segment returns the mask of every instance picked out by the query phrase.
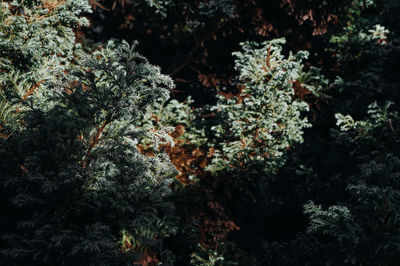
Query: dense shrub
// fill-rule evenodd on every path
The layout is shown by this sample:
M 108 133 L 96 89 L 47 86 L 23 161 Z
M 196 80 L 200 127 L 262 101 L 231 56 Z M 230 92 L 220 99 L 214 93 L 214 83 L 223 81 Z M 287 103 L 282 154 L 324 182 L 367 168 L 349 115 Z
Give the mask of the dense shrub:
M 173 85 L 171 78 L 160 74 L 159 68 L 151 65 L 135 51 L 135 45 L 108 43 L 106 47 L 90 55 L 83 54 L 73 55 L 74 41 L 72 27 L 85 6 L 83 2 L 68 1 L 50 10 L 44 4 L 38 7 L 36 2 L 20 4 L 14 3 L 2 4 L 3 18 L 9 25 L 2 28 L 2 46 L 9 50 L 2 50 L 1 90 L 2 102 L 2 137 L 0 141 L 0 164 L 2 215 L 1 220 L 1 242 L 2 265 L 92 265 L 129 264 L 134 261 L 163 259 L 167 263 L 174 259 L 162 245 L 162 239 L 175 232 L 174 207 L 168 199 L 170 192 L 168 188 L 169 178 L 174 171 L 167 157 L 157 149 L 158 143 L 168 141 L 167 129 L 154 131 L 149 128 L 138 127 L 138 121 L 158 102 L 166 100 Z M 140 154 L 137 144 L 143 137 L 152 138 L 155 152 L 151 157 Z M 26 25 L 25 19 L 34 21 Z M 77 65 L 70 66 L 73 59 Z

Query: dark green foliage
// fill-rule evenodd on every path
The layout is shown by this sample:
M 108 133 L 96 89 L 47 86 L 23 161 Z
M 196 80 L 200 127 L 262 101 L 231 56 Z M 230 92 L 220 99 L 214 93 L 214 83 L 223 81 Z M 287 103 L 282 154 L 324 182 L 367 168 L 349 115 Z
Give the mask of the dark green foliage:
M 151 61 L 159 65 L 176 80 L 177 88 L 173 95 L 178 99 L 183 100 L 189 95 L 196 101 L 195 106 L 216 103 L 215 95 L 216 91 L 229 92 L 238 92 L 231 80 L 236 74 L 234 70 L 234 58 L 231 53 L 240 50 L 240 42 L 251 41 L 260 42 L 277 38 L 286 38 L 287 42 L 285 49 L 294 51 L 305 50 L 310 50 L 310 60 L 316 63 L 320 61 L 320 54 L 324 54 L 327 42 L 326 37 L 322 35 L 335 29 L 343 18 L 348 16 L 348 11 L 355 1 L 355 8 L 359 10 L 367 1 L 339 0 L 331 1 L 275 0 L 277 1 L 240 0 L 195 0 L 181 1 L 159 0 L 99 0 L 103 8 L 93 3 L 96 8 L 92 16 L 93 27 L 84 31 L 87 38 L 103 41 L 110 37 L 121 39 L 139 39 L 141 44 L 140 48 Z
M 338 116 L 338 123 L 345 132 L 336 132 L 336 137 L 349 148 L 349 156 L 354 158 L 355 173 L 347 177 L 346 199 L 325 210 L 311 202 L 305 206 L 305 211 L 310 217 L 310 226 L 308 230 L 312 236 L 316 237 L 313 241 L 313 245 L 318 246 L 323 250 L 333 248 L 338 256 L 333 260 L 338 264 L 349 263 L 359 265 L 396 265 L 400 262 L 397 256 L 400 247 L 399 236 L 399 215 L 400 185 L 398 181 L 400 166 L 400 161 L 397 146 L 400 140 L 398 136 L 399 124 L 399 115 L 388 110 L 389 105 L 384 108 L 380 108 L 375 104 L 370 106 L 368 119 L 364 121 L 354 122 L 350 116 Z M 325 241 L 329 241 L 327 246 Z
M 203 127 L 203 133 L 209 140 L 198 144 L 208 146 L 215 138 L 213 160 L 206 169 L 215 171 L 205 178 L 201 176 L 198 184 L 208 193 L 216 193 L 207 200 L 193 199 L 193 193 L 185 196 L 211 214 L 207 204 L 217 201 L 223 206 L 222 211 L 241 229 L 231 231 L 222 246 L 197 249 L 191 263 L 202 265 L 213 265 L 235 263 L 245 265 L 397 265 L 399 219 L 397 206 L 399 198 L 397 179 L 399 170 L 397 146 L 398 140 L 398 115 L 385 108 L 379 108 L 388 100 L 399 101 L 399 92 L 398 43 L 382 26 L 373 24 L 379 23 L 381 18 L 374 17 L 364 18 L 365 13 L 360 10 L 361 2 L 354 1 L 354 5 L 347 15 L 350 23 L 342 20 L 343 29 L 337 29 L 333 36 L 326 39 L 330 41 L 328 52 L 334 53 L 337 61 L 336 71 L 341 75 L 330 86 L 320 72 L 310 69 L 311 78 L 302 73 L 297 77 L 302 82 L 302 87 L 312 91 L 307 85 L 307 80 L 316 87 L 329 90 L 319 94 L 322 101 L 327 95 L 327 101 L 311 120 L 313 127 L 304 134 L 304 143 L 287 152 L 287 164 L 284 155 L 277 169 L 278 175 L 266 175 L 254 164 L 248 164 L 261 149 L 257 146 L 247 149 L 246 142 L 240 140 L 252 139 L 252 127 L 268 118 L 273 112 L 265 112 L 261 119 L 250 122 L 253 116 L 257 117 L 254 104 L 246 106 L 246 99 L 251 102 L 252 93 L 228 100 L 223 97 L 214 109 L 215 117 L 207 121 L 213 125 Z M 353 115 L 356 121 L 348 116 L 337 116 L 343 129 L 355 128 L 353 132 L 339 132 L 334 115 L 339 112 Z M 248 73 L 247 66 L 256 61 L 243 56 L 246 60 L 238 61 L 238 70 Z M 260 88 L 264 86 L 261 82 L 254 87 L 264 92 L 254 98 L 261 102 L 266 94 L 273 100 L 275 98 Z M 271 140 L 272 145 L 279 145 L 280 137 L 277 133 Z M 262 156 L 268 166 L 275 161 L 267 156 Z M 244 84 L 251 84 L 252 79 L 247 75 Z M 258 49 L 251 50 L 250 55 L 258 55 Z M 216 167 L 216 161 L 228 162 Z M 219 236 L 215 230 L 210 238 Z M 390 107 L 398 111 L 396 104 Z M 370 105 L 375 100 L 378 104 Z M 288 113 L 279 112 L 282 116 Z M 242 152 L 243 157 L 237 159 Z
M 86 36 L 104 42 L 91 46 L 80 31 L 78 35 L 82 45 L 75 43 L 75 30 L 88 22 L 80 16 L 91 12 L 87 1 L 2 1 L 0 10 L 0 265 L 367 265 L 400 265 L 400 162 L 399 143 L 400 121 L 398 101 L 400 84 L 399 5 L 393 0 L 302 1 L 298 0 L 266 1 L 223 1 L 117 0 L 89 1 L 96 9 Z M 141 49 L 154 62 L 163 66 L 179 84 L 174 96 L 193 96 L 182 102 L 168 97 L 175 83 L 136 50 Z M 110 37 L 140 39 L 142 47 L 122 41 L 107 41 Z M 171 162 L 182 172 L 177 173 Z M 286 36 L 287 43 L 278 37 Z
M 307 52 L 301 51 L 294 55 L 285 56 L 282 51 L 283 38 L 260 44 L 244 42 L 242 51 L 235 53 L 238 73 L 237 84 L 243 88 L 240 94 L 230 99 L 220 96 L 215 106 L 209 106 L 190 112 L 189 103 L 179 105 L 174 100 L 157 112 L 158 123 L 163 124 L 169 123 L 189 127 L 179 139 L 190 142 L 186 147 L 193 145 L 208 151 L 209 163 L 205 166 L 194 164 L 190 166 L 194 171 L 198 170 L 206 172 L 203 176 L 189 175 L 189 181 L 193 183 L 185 188 L 176 188 L 175 198 L 183 208 L 196 209 L 195 213 L 179 213 L 187 221 L 186 215 L 199 217 L 181 229 L 190 248 L 188 252 L 193 252 L 190 261 L 196 265 L 220 265 L 217 263 L 246 264 L 250 263 L 250 259 L 244 258 L 246 252 L 263 252 L 256 246 L 261 246 L 262 242 L 259 236 L 275 237 L 273 232 L 268 228 L 274 222 L 269 221 L 277 207 L 272 195 L 270 186 L 275 182 L 276 175 L 285 162 L 288 151 L 303 140 L 303 131 L 309 124 L 303 113 L 308 110 L 308 105 L 303 101 L 293 98 L 295 92 L 293 83 L 297 82 L 317 93 L 324 79 L 321 75 L 315 76 L 316 71 L 304 72 L 302 60 L 307 58 Z M 196 227 L 204 242 L 211 246 L 216 245 L 215 249 L 194 245 L 191 239 Z M 181 263 L 189 263 L 184 254 L 179 254 Z M 212 116 L 204 118 L 210 111 Z M 217 241 L 227 241 L 226 245 Z M 301 79 L 309 84 L 300 82 Z
M 398 265 L 399 233 L 398 203 L 399 197 L 397 177 L 399 171 L 397 144 L 399 140 L 398 132 L 398 104 L 385 105 L 387 101 L 399 101 L 399 69 L 396 63 L 399 55 L 398 40 L 388 38 L 380 33 L 380 38 L 375 38 L 378 27 L 370 24 L 364 24 L 350 31 L 344 30 L 341 38 L 334 38 L 332 43 L 339 61 L 342 80 L 336 81 L 330 92 L 330 104 L 318 113 L 312 129 L 304 135 L 305 143 L 292 153 L 287 165 L 280 171 L 278 186 L 289 183 L 290 190 L 280 201 L 291 203 L 286 212 L 293 212 L 297 202 L 303 202 L 305 214 L 310 218 L 308 226 L 303 225 L 303 229 L 286 241 L 266 241 L 264 248 L 266 253 L 265 260 L 272 264 L 309 265 Z M 337 111 L 352 115 L 336 115 L 338 125 L 346 132 L 339 131 L 334 118 Z M 289 197 L 288 193 L 296 195 L 296 199 Z M 377 21 L 375 16 L 370 22 Z
M 86 12 L 90 12 L 90 7 L 86 1 L 69 1 L 60 2 L 56 1 L 14 1 L 10 2 L 4 1 L 0 4 L 0 118 L 0 134 L 7 135 L 19 126 L 18 116 L 14 113 L 18 110 L 24 109 L 24 105 L 14 101 L 10 102 L 11 98 L 20 99 L 26 99 L 36 89 L 45 88 L 44 81 L 50 81 L 65 70 L 73 56 L 75 38 L 73 28 L 79 25 L 88 25 L 87 19 L 79 16 Z M 6 94 L 13 97 L 7 99 Z
M 288 149 L 293 145 L 302 141 L 303 128 L 309 126 L 306 119 L 301 117 L 301 113 L 308 110 L 308 105 L 304 102 L 293 99 L 294 92 L 293 83 L 300 78 L 302 67 L 301 61 L 309 55 L 305 52 L 301 51 L 295 55 L 290 54 L 287 59 L 283 54 L 281 45 L 286 40 L 279 39 L 263 43 L 260 48 L 257 44 L 243 43 L 243 52 L 236 52 L 236 68 L 239 72 L 238 83 L 244 87 L 239 96 L 229 100 L 220 95 L 217 105 L 210 109 L 216 113 L 215 124 L 211 129 L 216 139 L 209 140 L 209 145 L 215 149 L 213 159 L 207 169 L 213 173 L 229 173 L 233 175 L 244 172 L 248 175 L 273 174 L 284 164 L 284 151 Z
M 79 70 L 72 70 L 64 77 L 59 77 L 57 82 L 48 83 L 46 93 L 32 99 L 32 103 L 22 111 L 23 127 L 0 142 L 2 197 L 3 204 L 1 242 L 3 263 L 11 265 L 118 265 L 140 260 L 143 252 L 152 251 L 166 262 L 171 258 L 162 247 L 162 239 L 174 232 L 173 215 L 174 206 L 166 199 L 170 193 L 167 176 L 173 172 L 167 158 L 157 149 L 158 141 L 164 141 L 169 137 L 162 131 L 150 133 L 149 129 L 137 128 L 137 121 L 157 102 L 168 99 L 168 90 L 173 87 L 172 81 L 134 51 L 135 47 L 124 43 L 117 45 L 110 41 L 106 48 L 85 59 Z M 152 157 L 142 156 L 136 145 L 144 136 L 152 137 L 156 154 Z M 123 236 L 130 241 L 118 244 Z M 9 99 L 18 102 L 25 103 L 20 99 Z

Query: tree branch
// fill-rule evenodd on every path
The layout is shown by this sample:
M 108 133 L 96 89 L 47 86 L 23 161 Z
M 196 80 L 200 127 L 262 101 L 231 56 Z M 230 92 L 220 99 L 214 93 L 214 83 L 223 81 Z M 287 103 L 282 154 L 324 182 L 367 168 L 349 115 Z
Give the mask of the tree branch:
M 96 134 L 92 137 L 90 142 L 88 151 L 87 152 L 84 160 L 82 166 L 85 169 L 87 166 L 89 162 L 92 150 L 99 140 L 100 137 L 105 128 L 108 124 L 112 122 L 111 117 L 112 116 L 108 115 L 103 123 L 99 128 L 97 125 L 97 130 Z

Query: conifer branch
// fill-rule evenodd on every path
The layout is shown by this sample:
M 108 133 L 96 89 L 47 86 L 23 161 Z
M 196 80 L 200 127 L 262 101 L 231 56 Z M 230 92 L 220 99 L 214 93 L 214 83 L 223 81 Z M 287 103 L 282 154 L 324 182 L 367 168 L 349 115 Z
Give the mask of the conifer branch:
M 87 166 L 89 162 L 91 154 L 91 152 L 94 147 L 98 142 L 101 135 L 107 125 L 112 122 L 111 117 L 111 115 L 108 115 L 100 128 L 97 125 L 97 130 L 96 134 L 92 137 L 90 142 L 88 151 L 87 152 L 84 160 L 82 166 L 85 169 Z

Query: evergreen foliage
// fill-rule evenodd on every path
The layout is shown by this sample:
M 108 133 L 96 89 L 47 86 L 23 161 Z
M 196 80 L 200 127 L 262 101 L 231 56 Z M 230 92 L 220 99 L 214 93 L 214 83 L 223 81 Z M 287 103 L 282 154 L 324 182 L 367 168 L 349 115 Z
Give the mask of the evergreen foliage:
M 139 261 L 145 256 L 157 257 L 167 263 L 174 259 L 162 246 L 162 239 L 174 232 L 176 226 L 173 222 L 174 206 L 169 200 L 169 177 L 174 171 L 167 158 L 158 148 L 159 143 L 168 142 L 167 127 L 153 132 L 150 128 L 138 127 L 138 121 L 158 102 L 167 100 L 173 84 L 171 79 L 161 74 L 159 68 L 150 65 L 147 60 L 135 51 L 135 44 L 109 42 L 105 48 L 90 55 L 81 54 L 73 58 L 74 42 L 72 27 L 80 20 L 76 16 L 87 8 L 84 1 L 66 1 L 65 5 L 57 6 L 48 17 L 37 18 L 38 14 L 48 14 L 49 10 L 41 10 L 37 2 L 2 4 L 3 19 L 9 23 L 7 27 L 2 26 L 2 60 L 1 83 L 2 105 L 2 132 L 4 136 L 0 141 L 0 165 L 2 214 L 1 221 L 1 265 L 117 265 Z M 141 154 L 136 145 L 144 137 L 151 138 L 155 153 L 152 157 Z M 36 18 L 30 25 L 20 20 Z M 74 59 L 79 65 L 72 68 L 70 63 Z M 12 15 L 12 10 L 26 14 Z
M 32 106 L 23 112 L 24 128 L 1 142 L 1 176 L 5 192 L 4 199 L 8 211 L 3 220 L 4 226 L 7 230 L 2 239 L 7 247 L 1 252 L 14 263 L 46 265 L 62 264 L 97 265 L 117 263 L 130 255 L 139 255 L 146 251 L 161 252 L 161 239 L 174 231 L 174 225 L 170 224 L 174 206 L 166 200 L 169 193 L 167 175 L 171 173 L 168 159 L 157 151 L 158 142 L 168 138 L 162 131 L 151 132 L 147 129 L 135 127 L 137 121 L 158 100 L 168 98 L 168 90 L 174 85 L 169 78 L 160 74 L 159 69 L 151 65 L 125 42 L 119 45 L 110 42 L 107 47 L 86 59 L 80 70 L 72 70 L 64 77 L 48 86 L 49 98 L 41 97 L 41 101 L 47 101 L 48 108 L 41 110 Z M 143 136 L 153 137 L 156 152 L 153 157 L 142 155 L 136 145 Z M 117 244 L 123 233 L 130 238 L 121 246 Z M 121 247 L 127 250 L 126 256 L 121 255 Z
M 398 38 L 399 6 L 395 0 L 304 1 L 300 0 L 254 1 L 88 0 L 6 0 L 0 4 L 0 265 L 353 265 L 398 265 L 400 248 L 400 178 L 399 130 L 400 42 Z M 146 57 L 166 70 L 171 77 L 161 74 L 160 68 L 149 63 Z M 89 25 L 90 4 L 94 9 L 89 30 L 79 28 Z M 129 42 L 118 40 L 109 41 L 112 37 L 127 38 Z
M 243 89 L 238 97 L 230 99 L 220 96 L 217 105 L 210 110 L 216 113 L 216 125 L 211 128 L 216 140 L 209 141 L 214 149 L 214 157 L 207 169 L 214 173 L 219 171 L 230 172 L 244 171 L 249 175 L 256 173 L 274 174 L 284 163 L 283 157 L 284 151 L 294 144 L 302 141 L 303 128 L 309 126 L 306 118 L 301 117 L 301 112 L 308 110 L 308 105 L 304 102 L 297 100 L 293 100 L 294 92 L 293 84 L 300 78 L 301 60 L 307 57 L 307 52 L 300 52 L 287 58 L 282 53 L 282 38 L 272 41 L 263 43 L 260 47 L 247 43 L 243 44 L 243 52 L 236 52 L 236 67 L 240 72 L 238 78 L 239 82 L 243 85 Z
M 334 249 L 336 254 L 341 255 L 322 258 L 336 264 L 375 265 L 379 264 L 388 265 L 395 265 L 399 263 L 397 256 L 399 249 L 399 189 L 398 181 L 400 161 L 397 146 L 399 141 L 398 134 L 399 118 L 398 113 L 389 111 L 390 103 L 381 109 L 376 103 L 369 106 L 369 117 L 363 121 L 355 121 L 349 116 L 337 115 L 337 122 L 341 129 L 340 133 L 336 136 L 341 143 L 349 148 L 350 155 L 354 158 L 354 164 L 357 169 L 352 175 L 347 177 L 346 199 L 336 205 L 331 206 L 325 210 L 311 202 L 305 206 L 305 213 L 310 216 L 310 224 L 308 231 L 313 237 L 313 246 L 319 246 L 319 250 L 329 254 L 325 249 Z M 329 244 L 324 244 L 327 240 Z
M 399 100 L 398 89 L 399 85 L 398 68 L 394 63 L 399 56 L 398 40 L 388 38 L 389 34 L 380 25 L 372 26 L 382 18 L 374 17 L 368 19 L 354 19 L 361 24 L 348 23 L 339 33 L 343 36 L 331 38 L 331 46 L 338 61 L 341 79 L 337 79 L 330 92 L 330 104 L 318 113 L 312 129 L 305 137 L 305 141 L 291 156 L 287 165 L 278 178 L 291 182 L 298 201 L 314 200 L 304 204 L 304 211 L 309 219 L 307 229 L 299 231 L 296 236 L 289 240 L 265 245 L 266 259 L 273 264 L 316 265 L 326 264 L 335 265 L 397 265 L 398 240 L 397 209 L 389 206 L 396 206 L 398 188 L 396 178 L 398 169 L 396 145 L 397 141 L 398 107 L 390 102 Z
M 201 129 L 201 139 L 205 137 L 209 140 L 198 143 L 199 147 L 206 147 L 206 157 L 211 157 L 206 168 L 213 173 L 195 176 L 199 192 L 208 194 L 206 201 L 195 193 L 184 194 L 187 204 L 197 206 L 206 213 L 197 220 L 202 241 L 205 233 L 211 239 L 218 239 L 220 245 L 190 249 L 197 250 L 191 262 L 208 265 L 224 260 L 223 264 L 256 265 L 319 265 L 323 264 L 342 265 L 352 264 L 357 265 L 397 265 L 395 254 L 398 249 L 396 207 L 397 191 L 394 182 L 398 168 L 396 156 L 392 154 L 397 142 L 396 126 L 397 115 L 375 105 L 366 106 L 375 101 L 382 105 L 385 101 L 398 99 L 398 68 L 394 62 L 398 57 L 397 41 L 388 39 L 389 34 L 384 27 L 372 24 L 380 21 L 375 18 L 365 19 L 359 9 L 362 3 L 355 2 L 349 18 L 356 25 L 343 21 L 344 29 L 338 30 L 330 40 L 330 52 L 335 53 L 341 76 L 331 86 L 319 70 L 312 68 L 305 72 L 300 63 L 291 71 L 299 83 L 291 82 L 292 86 L 287 85 L 289 95 L 304 88 L 318 97 L 331 103 L 313 115 L 314 128 L 305 135 L 305 143 L 287 152 L 288 164 L 284 165 L 287 156 L 278 156 L 276 161 L 265 155 L 257 164 L 248 163 L 266 146 L 245 146 L 241 138 L 259 141 L 251 132 L 263 121 L 274 114 L 271 109 L 261 113 L 262 118 L 251 124 L 249 117 L 257 116 L 257 111 L 268 106 L 259 104 L 265 95 L 268 100 L 275 99 L 273 94 L 256 94 L 244 90 L 251 88 L 259 89 L 272 84 L 253 77 L 264 77 L 268 46 L 258 50 L 248 44 L 245 55 L 238 53 L 237 67 L 245 78 L 239 80 L 238 85 L 261 82 L 256 86 L 246 86 L 238 96 L 231 98 L 220 97 L 216 107 L 206 108 L 198 119 L 185 124 L 185 130 Z M 341 112 L 350 113 L 359 119 L 365 117 L 366 110 L 372 117 L 357 121 L 349 116 L 336 115 L 345 130 L 353 128 L 355 134 L 336 131 L 334 113 Z M 278 146 L 282 137 L 277 134 L 263 142 Z M 294 128 L 300 132 L 309 123 L 294 117 L 294 121 L 303 121 Z M 393 176 L 389 187 L 379 182 L 384 176 Z M 392 219 L 387 232 L 381 224 L 388 216 Z M 260 161 L 264 162 L 270 172 L 260 171 Z M 292 144 L 302 141 L 302 134 L 297 133 Z M 227 222 L 233 222 L 236 226 L 223 229 Z M 219 229 L 212 229 L 214 222 L 220 224 Z M 221 237 L 222 232 L 229 232 L 228 237 Z M 192 168 L 203 168 L 195 163 Z M 253 60 L 261 53 L 260 60 Z M 221 162 L 220 167 L 216 167 L 216 162 Z M 209 226 L 200 226 L 203 221 Z M 189 197 L 195 198 L 190 204 Z M 283 102 L 279 101 L 279 106 L 284 106 Z M 253 104 L 247 106 L 246 100 Z M 308 103 L 315 108 L 319 106 Z M 376 156 L 381 159 L 378 164 Z
M 194 161 L 183 169 L 190 177 L 185 182 L 190 185 L 183 189 L 175 188 L 176 200 L 185 209 L 190 209 L 189 214 L 181 213 L 184 219 L 188 219 L 185 215 L 194 216 L 193 224 L 182 228 L 181 232 L 188 240 L 194 229 L 207 246 L 198 246 L 188 243 L 189 248 L 187 252 L 192 252 L 190 262 L 204 265 L 235 264 L 240 257 L 232 258 L 230 252 L 242 252 L 235 246 L 243 244 L 227 238 L 229 234 L 239 230 L 237 234 L 249 241 L 255 232 L 244 237 L 241 232 L 248 233 L 252 230 L 256 219 L 260 226 L 265 223 L 263 219 L 270 215 L 269 211 L 262 210 L 271 199 L 270 186 L 274 181 L 279 169 L 285 164 L 287 152 L 295 145 L 302 142 L 303 129 L 310 126 L 303 114 L 309 108 L 305 102 L 295 98 L 295 86 L 304 86 L 317 93 L 325 81 L 314 68 L 309 72 L 304 72 L 302 61 L 308 54 L 302 51 L 294 55 L 285 56 L 282 52 L 283 38 L 259 44 L 253 43 L 243 43 L 243 51 L 235 53 L 238 73 L 237 83 L 242 89 L 241 93 L 231 98 L 220 95 L 216 105 L 190 110 L 191 99 L 185 103 L 179 103 L 172 101 L 155 112 L 154 122 L 161 125 L 169 123 L 176 126 L 183 126 L 185 131 L 179 135 L 176 144 L 183 150 L 188 149 L 195 153 L 200 153 L 206 159 L 198 161 Z M 188 259 L 181 255 L 180 264 L 190 263 Z M 178 169 L 182 169 L 179 161 L 173 160 Z M 229 241 L 225 246 L 222 241 Z M 245 264 L 253 262 L 244 260 Z
M 20 124 L 14 121 L 18 118 L 14 115 L 17 110 L 23 110 L 24 106 L 7 98 L 4 94 L 12 95 L 12 98 L 25 100 L 38 88 L 45 88 L 45 82 L 51 80 L 64 71 L 73 58 L 75 35 L 73 29 L 79 25 L 88 25 L 88 19 L 79 16 L 90 11 L 90 7 L 87 2 L 82 0 L 74 1 L 66 1 L 2 1 L 0 5 L 0 81 L 1 88 L 0 93 L 0 119 L 1 123 L 0 134 L 7 136 Z
M 286 49 L 294 51 L 305 50 L 310 50 L 310 60 L 315 66 L 320 63 L 321 57 L 315 54 L 322 55 L 324 63 L 331 64 L 332 60 L 327 58 L 325 51 L 327 44 L 326 35 L 336 28 L 343 18 L 347 17 L 350 9 L 355 5 L 358 10 L 368 1 L 358 0 L 322 1 L 284 0 L 272 1 L 246 0 L 242 1 L 232 0 L 215 1 L 205 0 L 174 1 L 166 0 L 103 0 L 91 1 L 95 10 L 92 16 L 93 27 L 83 32 L 87 38 L 105 42 L 109 37 L 121 39 L 139 40 L 144 54 L 153 62 L 159 65 L 175 79 L 177 88 L 174 92 L 174 97 L 182 101 L 190 95 L 195 101 L 196 106 L 216 103 L 214 96 L 217 91 L 237 93 L 237 89 L 232 79 L 235 75 L 233 51 L 239 51 L 241 42 L 250 41 L 262 42 L 268 40 L 285 37 L 287 41 Z

